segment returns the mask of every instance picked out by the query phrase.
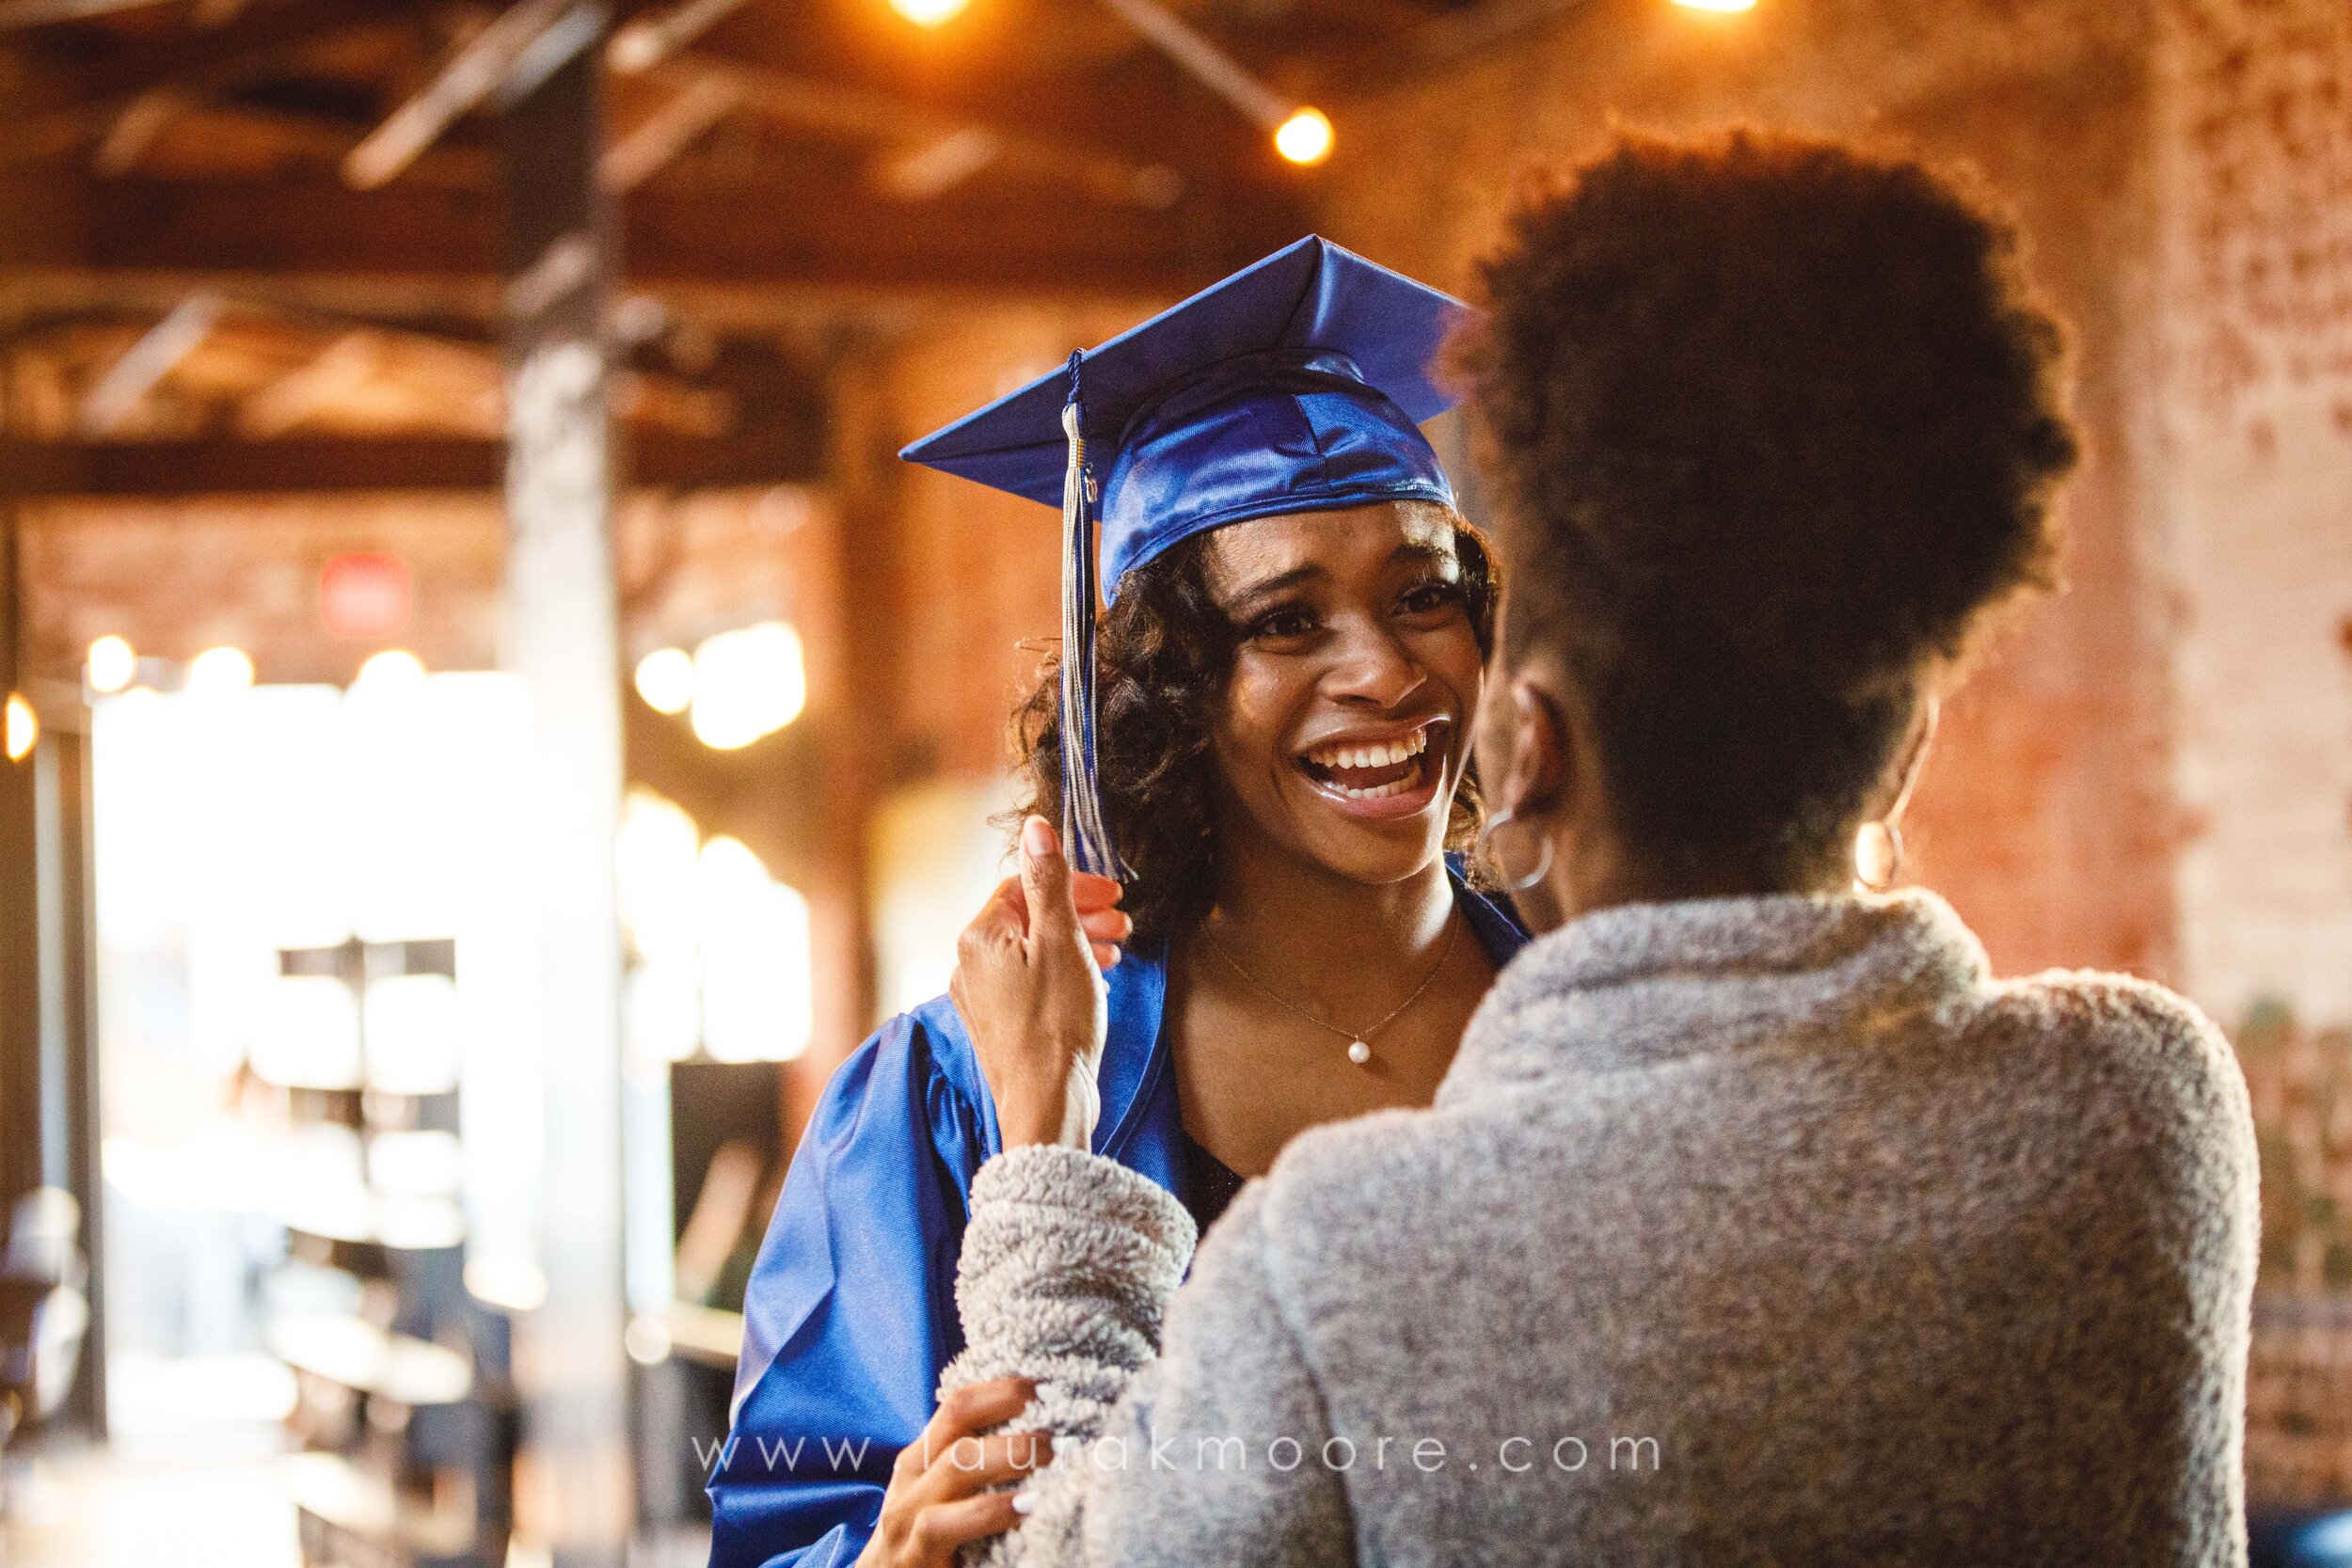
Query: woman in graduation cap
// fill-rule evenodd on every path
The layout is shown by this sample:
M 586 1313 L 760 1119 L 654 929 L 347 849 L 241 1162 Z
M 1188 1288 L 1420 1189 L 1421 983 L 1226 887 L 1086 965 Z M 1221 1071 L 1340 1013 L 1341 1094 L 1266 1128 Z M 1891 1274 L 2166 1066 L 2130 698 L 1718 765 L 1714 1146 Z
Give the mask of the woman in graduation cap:
M 1425 369 L 1461 307 L 1445 296 L 1311 236 L 905 451 L 907 458 L 1063 508 L 1063 654 L 1017 717 L 1016 736 L 1037 810 L 1064 825 L 1089 938 L 1107 970 L 1107 1025 L 1097 1071 L 1073 1075 L 1065 1132 L 1173 1193 L 1203 1227 L 1305 1127 L 1389 1106 L 1428 1104 L 1490 979 L 1525 940 L 1511 913 L 1467 884 L 1460 868 L 1481 828 L 1467 733 L 1494 626 L 1494 572 L 1420 425 L 1449 406 Z M 865 1551 L 896 1459 L 931 1417 L 940 1371 L 962 1346 L 952 1292 L 973 1176 L 1003 1146 L 994 1108 L 954 1001 L 945 996 L 887 1022 L 834 1077 L 796 1156 L 747 1293 L 733 1431 L 711 1477 L 714 1568 L 838 1568 Z M 1093 532 L 1099 515 L 1104 617 L 1098 633 Z

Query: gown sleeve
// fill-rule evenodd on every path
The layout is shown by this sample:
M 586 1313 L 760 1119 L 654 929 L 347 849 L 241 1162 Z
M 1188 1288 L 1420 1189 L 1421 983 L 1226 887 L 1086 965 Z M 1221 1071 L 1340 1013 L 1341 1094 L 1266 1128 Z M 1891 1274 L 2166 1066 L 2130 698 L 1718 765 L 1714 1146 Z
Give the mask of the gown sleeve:
M 970 1180 L 987 1150 L 981 1113 L 938 1071 L 931 1033 L 915 1018 L 901 1015 L 863 1044 L 830 1082 L 795 1156 L 747 1289 L 745 1343 L 738 1373 L 731 1429 L 709 1469 L 713 1524 L 710 1568 L 849 1568 L 873 1529 L 894 1458 L 931 1417 L 939 1371 L 962 1345 L 952 1295 Z

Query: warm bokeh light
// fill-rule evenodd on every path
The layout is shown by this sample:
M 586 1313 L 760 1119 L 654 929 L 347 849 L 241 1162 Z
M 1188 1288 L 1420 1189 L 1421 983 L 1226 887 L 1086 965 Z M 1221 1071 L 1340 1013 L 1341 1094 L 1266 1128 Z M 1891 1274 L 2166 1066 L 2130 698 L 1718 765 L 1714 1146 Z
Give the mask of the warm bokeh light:
M 401 556 L 383 552 L 350 552 L 329 559 L 321 569 L 318 586 L 318 605 L 321 623 L 331 635 L 357 641 L 380 641 L 400 636 L 406 628 L 412 610 L 413 592 L 409 569 Z
M 692 818 L 678 806 L 640 785 L 625 799 L 615 855 L 621 917 L 632 958 L 624 991 L 624 1041 L 635 1061 L 655 1064 L 690 1058 L 699 1048 L 719 1061 L 783 1060 L 805 1049 L 812 1032 L 813 965 L 808 902 L 798 891 L 775 880 L 756 853 L 738 838 L 718 834 L 704 842 Z
M 691 969 L 697 941 L 696 883 L 700 833 L 694 820 L 677 804 L 639 786 L 628 791 L 615 841 L 615 870 L 621 921 L 636 956 L 649 965 L 682 963 Z
M 548 1291 L 547 1276 L 537 1266 L 526 1260 L 492 1256 L 469 1257 L 464 1267 L 463 1279 L 468 1291 L 477 1301 L 513 1312 L 533 1312 L 545 1304 Z
M 653 1314 L 640 1313 L 630 1319 L 624 1331 L 624 1347 L 632 1361 L 644 1366 L 657 1366 L 668 1358 L 673 1347 L 672 1335 L 665 1320 Z
M 903 18 L 921 26 L 933 27 L 940 25 L 959 15 L 967 8 L 969 0 L 890 0 L 891 8 Z
M 256 673 L 252 659 L 241 649 L 231 646 L 219 646 L 205 651 L 192 660 L 186 672 L 185 689 L 199 692 L 223 692 L 246 689 L 252 686 Z
M 659 25 L 647 19 L 638 19 L 616 30 L 607 46 L 606 62 L 613 71 L 623 74 L 641 73 L 660 63 L 668 51 Z
M 1333 127 L 1326 116 L 1312 107 L 1301 107 L 1293 113 L 1275 133 L 1276 148 L 1282 157 L 1295 164 L 1305 166 L 1320 164 L 1330 155 L 1334 140 Z
M 375 689 L 389 689 L 423 681 L 427 672 L 421 661 L 415 654 L 404 649 L 386 649 L 369 657 L 360 668 L 355 684 Z
M 10 693 L 6 702 L 5 718 L 5 748 L 7 758 L 11 762 L 20 761 L 31 752 L 38 741 L 40 726 L 35 711 L 22 694 Z
M 718 834 L 702 845 L 696 867 L 704 1049 L 714 1061 L 789 1060 L 806 1049 L 812 1031 L 809 906 L 799 891 L 774 880 L 755 852 L 736 838 Z
M 1716 13 L 1738 13 L 1753 9 L 1757 0 L 1674 0 L 1675 4 L 1685 8 Z
M 798 633 L 783 622 L 770 622 L 707 638 L 695 649 L 691 726 L 698 739 L 716 750 L 738 750 L 785 727 L 802 712 L 806 697 L 804 654 Z
M 683 713 L 691 704 L 694 696 L 695 668 L 693 657 L 681 648 L 664 647 L 648 654 L 638 663 L 634 674 L 635 690 L 647 705 L 659 712 L 669 716 Z
M 121 637 L 110 634 L 97 639 L 90 643 L 86 656 L 85 675 L 91 691 L 103 694 L 119 692 L 128 686 L 135 673 L 136 657 L 132 645 Z

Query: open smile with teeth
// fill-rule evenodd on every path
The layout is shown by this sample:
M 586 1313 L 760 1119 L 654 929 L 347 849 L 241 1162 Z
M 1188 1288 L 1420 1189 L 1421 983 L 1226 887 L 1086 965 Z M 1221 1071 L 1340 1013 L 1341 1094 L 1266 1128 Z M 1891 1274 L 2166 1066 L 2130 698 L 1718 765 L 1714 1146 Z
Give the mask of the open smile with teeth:
M 1312 748 L 1301 756 L 1301 768 L 1311 778 L 1348 799 L 1375 800 L 1406 793 L 1422 785 L 1431 759 L 1426 755 L 1433 726 L 1425 725 L 1407 736 L 1392 741 L 1363 743 L 1339 742 Z

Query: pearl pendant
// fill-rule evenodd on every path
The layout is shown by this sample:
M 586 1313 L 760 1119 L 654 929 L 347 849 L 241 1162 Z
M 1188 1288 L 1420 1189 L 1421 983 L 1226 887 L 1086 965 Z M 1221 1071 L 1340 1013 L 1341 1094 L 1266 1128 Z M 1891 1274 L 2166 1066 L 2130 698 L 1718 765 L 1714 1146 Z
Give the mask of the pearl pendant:
M 1360 1039 L 1351 1041 L 1347 1048 L 1346 1054 L 1351 1062 L 1360 1066 L 1365 1064 L 1370 1060 L 1372 1053 L 1368 1043 Z

